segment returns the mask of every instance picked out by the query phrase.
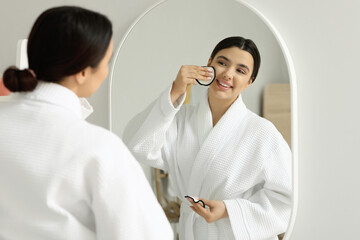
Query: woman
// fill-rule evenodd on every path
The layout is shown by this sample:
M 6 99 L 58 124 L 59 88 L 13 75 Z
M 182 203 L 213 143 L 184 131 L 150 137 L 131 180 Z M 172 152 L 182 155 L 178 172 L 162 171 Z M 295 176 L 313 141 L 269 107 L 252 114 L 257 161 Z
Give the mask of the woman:
M 64 6 L 50 9 L 40 15 L 33 26 L 28 39 L 28 51 L 29 69 L 21 70 L 11 67 L 4 72 L 3 77 L 5 86 L 14 93 L 9 101 L 0 103 L 0 239 L 75 239 L 79 240 L 100 239 L 173 239 L 172 230 L 141 169 L 120 139 L 108 131 L 85 121 L 83 113 L 88 113 L 89 106 L 85 100 L 78 97 L 89 97 L 97 90 L 108 74 L 108 65 L 113 51 L 112 28 L 111 22 L 101 14 L 81 8 Z
M 124 140 L 137 159 L 156 168 L 164 169 L 169 172 L 179 198 L 182 199 L 179 233 L 181 239 L 277 239 L 277 235 L 286 231 L 291 209 L 291 151 L 281 135 L 271 123 L 248 110 L 242 101 L 241 93 L 255 81 L 260 65 L 260 55 L 256 46 L 251 40 L 240 37 L 230 37 L 221 41 L 212 52 L 207 65 L 215 68 L 216 76 L 205 95 L 201 97 L 200 103 L 195 105 L 183 105 L 187 86 L 196 83 L 196 79 L 204 81 L 211 79 L 213 74 L 208 68 L 197 66 L 182 66 L 174 82 L 149 108 L 134 118 L 126 129 Z M 206 208 L 190 199 L 191 207 L 187 206 L 184 196 L 188 195 L 198 197 L 206 204 Z

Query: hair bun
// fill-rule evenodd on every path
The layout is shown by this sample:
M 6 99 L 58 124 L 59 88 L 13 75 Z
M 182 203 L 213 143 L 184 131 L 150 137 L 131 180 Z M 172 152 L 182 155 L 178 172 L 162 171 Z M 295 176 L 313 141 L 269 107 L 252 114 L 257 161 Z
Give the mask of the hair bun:
M 35 75 L 31 72 L 32 71 L 27 69 L 21 70 L 13 66 L 5 70 L 4 74 L 3 75 L 3 80 L 5 87 L 11 91 L 12 92 L 20 92 L 33 91 L 37 85 L 38 81 Z

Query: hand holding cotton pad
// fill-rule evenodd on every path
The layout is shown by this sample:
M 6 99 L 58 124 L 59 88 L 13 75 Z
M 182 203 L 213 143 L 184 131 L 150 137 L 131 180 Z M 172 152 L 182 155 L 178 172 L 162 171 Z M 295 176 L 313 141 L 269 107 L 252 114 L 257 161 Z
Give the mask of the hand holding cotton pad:
M 199 84 L 203 86 L 207 86 L 211 85 L 211 84 L 214 80 L 216 75 L 215 68 L 211 66 L 203 66 L 205 67 L 212 70 L 213 74 L 212 79 L 210 80 L 200 80 L 196 79 L 196 80 Z
M 198 199 L 198 198 L 191 196 L 187 196 L 189 195 L 185 196 L 185 198 L 192 199 L 193 202 L 196 203 L 201 203 L 201 204 L 205 209 L 205 203 L 201 200 Z

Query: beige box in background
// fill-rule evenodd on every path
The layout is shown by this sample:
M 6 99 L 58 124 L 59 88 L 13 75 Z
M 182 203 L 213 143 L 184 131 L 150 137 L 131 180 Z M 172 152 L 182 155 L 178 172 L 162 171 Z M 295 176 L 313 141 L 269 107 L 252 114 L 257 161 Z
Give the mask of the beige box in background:
M 291 107 L 290 88 L 290 84 L 269 84 L 264 88 L 263 99 L 262 114 L 264 118 L 265 118 L 272 122 L 283 136 L 286 141 L 291 149 Z

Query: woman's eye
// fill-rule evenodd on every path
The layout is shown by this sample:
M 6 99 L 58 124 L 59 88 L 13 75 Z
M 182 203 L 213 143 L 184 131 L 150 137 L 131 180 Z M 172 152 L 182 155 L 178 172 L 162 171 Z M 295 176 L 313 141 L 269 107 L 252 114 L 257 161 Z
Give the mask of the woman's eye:
M 218 65 L 219 64 L 223 66 L 225 66 L 225 63 L 221 61 L 218 61 Z
M 237 71 L 242 74 L 245 74 L 245 71 L 241 70 L 243 69 L 238 69 Z

